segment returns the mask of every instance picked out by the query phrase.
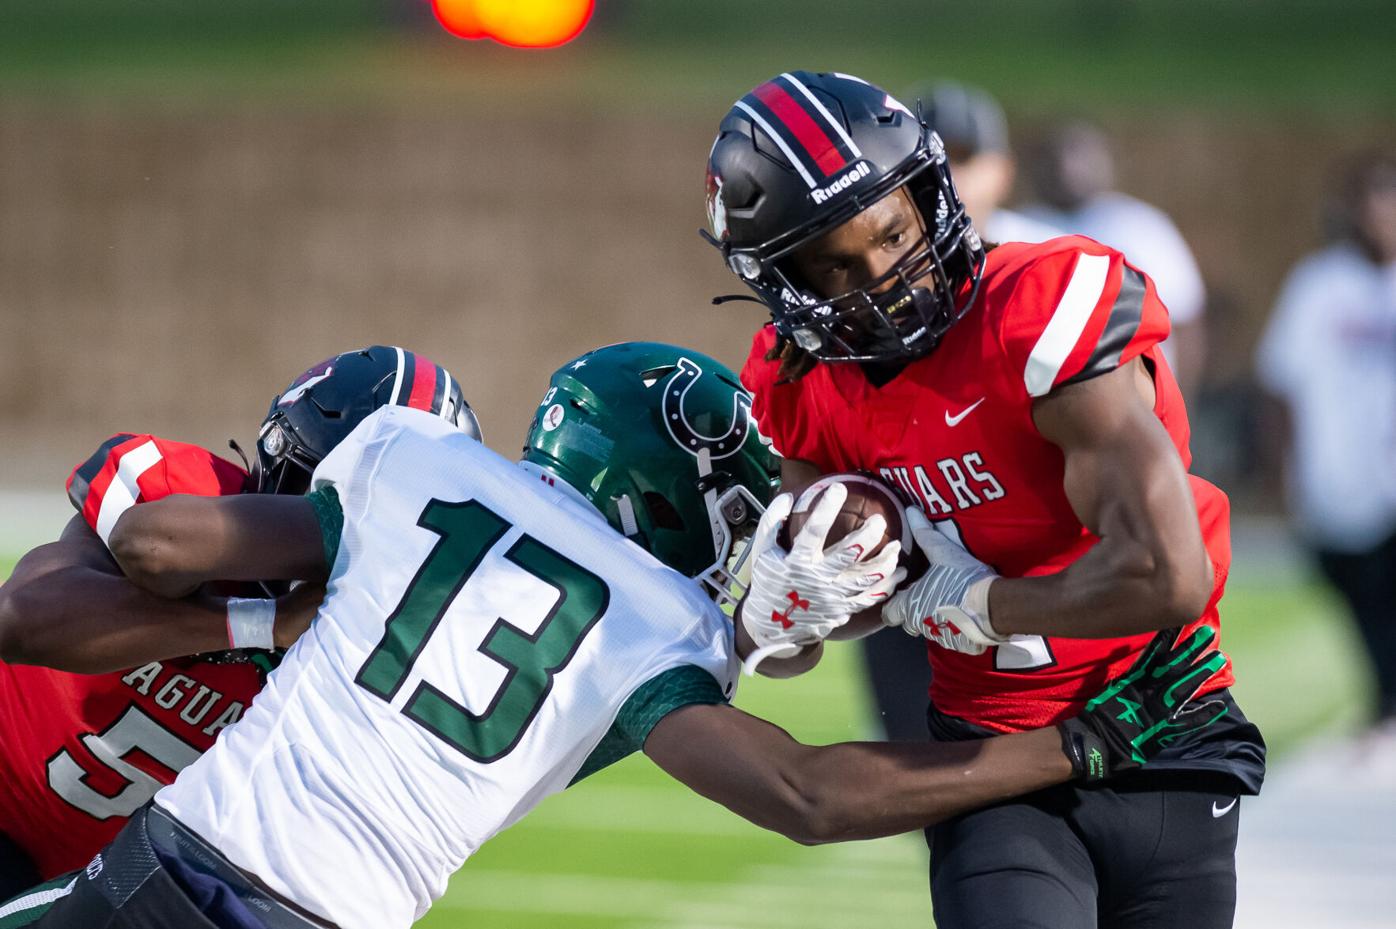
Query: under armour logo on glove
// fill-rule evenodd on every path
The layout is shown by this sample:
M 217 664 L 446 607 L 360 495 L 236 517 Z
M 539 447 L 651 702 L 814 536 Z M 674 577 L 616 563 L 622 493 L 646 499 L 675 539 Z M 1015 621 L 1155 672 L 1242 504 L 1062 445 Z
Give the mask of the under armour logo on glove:
M 810 605 L 810 600 L 800 598 L 797 591 L 791 590 L 786 595 L 791 602 L 783 612 L 772 611 L 772 621 L 780 625 L 785 629 L 791 629 L 795 624 L 790 615 L 797 609 L 808 612 Z
M 779 530 L 793 508 L 794 495 L 781 493 L 764 512 L 752 540 L 751 582 L 740 610 L 741 623 L 756 647 L 744 660 L 749 674 L 764 657 L 793 658 L 803 646 L 818 642 L 849 620 L 850 616 L 883 601 L 906 574 L 896 565 L 901 545 L 889 542 L 876 556 L 863 557 L 885 534 L 885 521 L 880 515 L 869 518 L 860 528 L 826 548 L 827 536 L 847 497 L 847 486 L 834 482 L 820 496 L 804 525 L 792 540 L 788 553 L 776 541 Z
M 971 655 L 980 655 L 990 647 L 1007 642 L 1008 638 L 997 633 L 989 621 L 988 590 L 998 574 L 934 528 L 919 509 L 907 508 L 907 519 L 917 546 L 926 556 L 930 566 L 922 577 L 892 597 L 882 612 L 883 623 L 901 627 L 909 634 L 923 636 L 941 647 Z
M 925 629 L 925 636 L 929 638 L 940 639 L 964 634 L 951 620 L 941 620 L 933 615 L 924 618 L 921 623 Z
M 975 615 L 963 609 L 943 606 L 937 613 L 921 620 L 922 635 L 939 646 L 951 650 L 973 655 L 982 654 L 989 646 L 990 639 Z M 959 616 L 959 623 L 945 614 L 953 613 Z

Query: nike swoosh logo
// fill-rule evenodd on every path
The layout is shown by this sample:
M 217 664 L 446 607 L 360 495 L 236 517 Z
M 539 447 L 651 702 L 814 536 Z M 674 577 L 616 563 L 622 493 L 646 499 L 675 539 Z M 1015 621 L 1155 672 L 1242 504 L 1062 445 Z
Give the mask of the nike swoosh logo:
M 1219 807 L 1215 800 L 1212 805 L 1212 818 L 1220 818 L 1225 815 L 1237 804 L 1239 797 L 1236 797 L 1224 807 Z
M 956 426 L 987 398 L 981 397 L 980 399 L 965 409 L 955 416 L 951 416 L 948 410 L 945 413 L 945 422 L 947 426 L 952 428 Z

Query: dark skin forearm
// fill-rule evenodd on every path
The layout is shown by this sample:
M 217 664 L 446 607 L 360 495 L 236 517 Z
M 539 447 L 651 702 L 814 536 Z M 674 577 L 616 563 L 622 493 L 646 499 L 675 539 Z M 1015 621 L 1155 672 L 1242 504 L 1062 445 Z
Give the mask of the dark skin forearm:
M 758 825 L 805 844 L 874 838 L 917 830 L 963 812 L 1070 780 L 1073 771 L 1061 747 L 1061 735 L 1053 728 L 983 740 L 955 743 L 843 743 L 819 747 L 800 744 L 778 727 L 729 706 L 687 706 L 668 715 L 652 731 L 643 749 L 661 768 L 691 788 Z
M 328 574 L 320 528 L 312 505 L 305 498 L 249 494 L 229 497 L 175 495 L 128 509 L 118 520 L 109 538 L 109 548 L 126 576 L 145 589 L 165 597 L 185 597 L 209 581 L 305 580 L 324 581 Z
M 0 659 L 13 664 L 33 664 L 76 673 L 104 673 L 175 657 L 227 649 L 226 598 L 199 593 L 175 601 L 139 589 L 125 578 L 101 541 L 80 517 L 73 517 L 58 541 L 34 549 L 22 558 L 0 592 Z M 278 605 L 277 645 L 289 645 L 308 622 L 307 609 L 319 600 L 300 604 L 317 591 L 307 591 Z
M 1101 540 L 1065 570 L 1045 577 L 996 579 L 989 591 L 990 618 L 997 632 L 1085 638 L 1124 636 L 1181 625 L 1198 619 L 1212 593 L 1213 567 L 1203 541 L 1188 477 L 1168 435 L 1153 412 L 1153 382 L 1138 359 L 1112 373 L 1054 391 L 1034 405 L 1034 419 L 1042 435 L 1063 450 L 1065 465 L 1064 490 L 1079 520 Z

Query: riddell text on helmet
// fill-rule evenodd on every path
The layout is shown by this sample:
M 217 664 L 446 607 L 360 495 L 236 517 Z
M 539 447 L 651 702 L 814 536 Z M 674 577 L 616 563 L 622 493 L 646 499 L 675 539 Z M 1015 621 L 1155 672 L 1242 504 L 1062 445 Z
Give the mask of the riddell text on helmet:
M 872 169 L 866 160 L 860 161 L 845 173 L 823 188 L 816 188 L 811 191 L 811 197 L 816 204 L 822 203 L 846 189 L 856 182 L 870 175 Z

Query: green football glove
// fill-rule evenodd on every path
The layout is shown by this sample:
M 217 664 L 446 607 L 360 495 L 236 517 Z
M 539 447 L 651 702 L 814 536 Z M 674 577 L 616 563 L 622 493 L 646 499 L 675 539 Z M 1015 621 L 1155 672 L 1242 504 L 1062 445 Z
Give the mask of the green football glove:
M 1210 626 L 1200 626 L 1182 644 L 1174 645 L 1179 629 L 1161 630 L 1124 675 L 1109 681 L 1102 692 L 1086 703 L 1081 715 L 1060 724 L 1064 749 L 1078 777 L 1094 782 L 1139 766 L 1179 738 L 1212 725 L 1228 712 L 1223 701 L 1189 702 L 1203 684 L 1224 668 L 1228 659 L 1215 646 L 1216 633 Z

